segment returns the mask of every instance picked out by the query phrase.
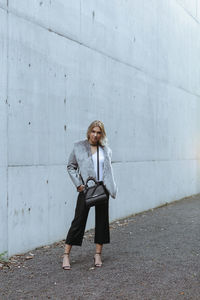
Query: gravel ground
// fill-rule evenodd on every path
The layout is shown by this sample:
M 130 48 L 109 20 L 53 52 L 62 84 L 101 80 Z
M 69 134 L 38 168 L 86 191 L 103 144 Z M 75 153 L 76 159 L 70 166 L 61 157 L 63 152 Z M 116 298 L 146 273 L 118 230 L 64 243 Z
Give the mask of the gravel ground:
M 14 256 L 0 269 L 0 300 L 41 299 L 77 299 L 99 299 L 106 300 L 127 299 L 152 300 L 156 299 L 168 300 L 189 299 L 193 300 L 200 299 L 200 194 L 199 194 L 168 205 L 120 220 L 110 224 L 111 232 L 111 244 L 104 245 L 102 258 L 103 262 L 102 268 L 93 268 L 93 261 L 94 247 L 93 240 L 94 230 L 86 231 L 82 247 L 73 246 L 71 254 L 71 271 L 64 271 L 61 267 L 64 241 L 40 248 L 19 256 Z

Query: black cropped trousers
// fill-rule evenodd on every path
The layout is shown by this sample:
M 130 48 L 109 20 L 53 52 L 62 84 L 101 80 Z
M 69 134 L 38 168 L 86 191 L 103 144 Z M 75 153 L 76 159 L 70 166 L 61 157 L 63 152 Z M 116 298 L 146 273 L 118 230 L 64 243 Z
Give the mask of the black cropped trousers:
M 75 212 L 75 215 L 70 228 L 67 235 L 65 243 L 70 245 L 74 245 L 81 246 L 82 242 L 89 211 L 90 208 L 87 208 L 85 204 L 84 197 L 84 193 L 80 192 L 78 196 L 77 201 Z M 95 232 L 94 243 L 103 244 L 110 243 L 109 219 L 109 194 L 107 203 L 95 206 Z

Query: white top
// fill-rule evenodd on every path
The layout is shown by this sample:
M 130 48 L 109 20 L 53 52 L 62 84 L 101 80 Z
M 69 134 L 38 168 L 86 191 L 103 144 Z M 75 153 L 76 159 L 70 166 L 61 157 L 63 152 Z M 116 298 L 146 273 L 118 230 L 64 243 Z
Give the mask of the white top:
M 102 181 L 103 180 L 103 176 L 104 162 L 104 152 L 101 146 L 99 146 L 99 181 Z M 98 179 L 97 168 L 97 150 L 92 156 L 93 161 L 94 165 L 95 175 L 96 173 L 96 179 Z

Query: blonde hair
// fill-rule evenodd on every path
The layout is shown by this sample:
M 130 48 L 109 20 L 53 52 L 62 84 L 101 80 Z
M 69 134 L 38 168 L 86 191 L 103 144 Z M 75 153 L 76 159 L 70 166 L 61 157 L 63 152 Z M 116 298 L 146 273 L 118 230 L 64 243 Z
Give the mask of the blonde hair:
M 105 146 L 107 143 L 107 139 L 105 130 L 103 122 L 99 121 L 100 120 L 96 120 L 92 122 L 89 126 L 87 130 L 87 138 L 89 141 L 90 135 L 91 133 L 93 128 L 95 127 L 99 127 L 101 130 L 101 138 L 99 142 L 99 143 L 101 146 Z

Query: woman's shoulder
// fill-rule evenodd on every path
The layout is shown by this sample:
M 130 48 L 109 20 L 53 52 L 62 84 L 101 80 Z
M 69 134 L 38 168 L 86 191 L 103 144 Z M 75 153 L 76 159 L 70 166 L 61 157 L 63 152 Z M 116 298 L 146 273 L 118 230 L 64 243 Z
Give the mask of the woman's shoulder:
M 111 149 L 108 143 L 105 143 L 103 146 L 103 148 L 109 150 L 107 151 L 111 150 Z
M 103 146 L 103 149 L 110 155 L 112 155 L 112 151 L 110 147 L 109 148 L 108 144 L 107 144 Z
M 88 141 L 86 139 L 84 140 L 78 141 L 74 143 L 74 149 L 81 149 L 81 150 L 85 148 L 87 145 Z

